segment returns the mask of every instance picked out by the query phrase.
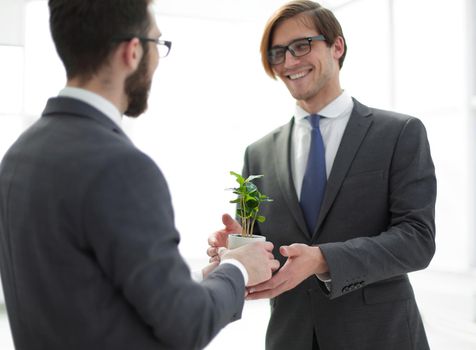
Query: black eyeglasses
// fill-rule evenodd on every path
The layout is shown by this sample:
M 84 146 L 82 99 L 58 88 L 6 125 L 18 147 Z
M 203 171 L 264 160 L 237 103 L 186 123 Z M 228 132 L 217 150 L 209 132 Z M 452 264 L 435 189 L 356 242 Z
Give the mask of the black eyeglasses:
M 155 38 L 139 37 L 137 38 L 143 42 L 152 42 L 156 44 L 158 49 L 159 55 L 160 58 L 166 57 L 169 53 L 171 49 L 172 43 L 171 41 L 161 40 L 159 38 L 153 39 Z
M 313 36 L 295 40 L 286 46 L 275 46 L 269 49 L 267 53 L 267 60 L 271 65 L 275 65 L 283 63 L 286 55 L 286 51 L 288 51 L 295 57 L 301 57 L 307 55 L 311 50 L 311 41 L 324 41 L 327 39 L 322 35 Z
M 117 38 L 113 40 L 118 41 L 129 41 L 135 38 L 139 39 L 142 42 L 152 42 L 156 44 L 158 49 L 159 55 L 160 58 L 166 57 L 169 53 L 171 49 L 172 43 L 171 41 L 161 40 L 158 38 L 152 38 L 136 36 L 129 36 L 131 37 Z

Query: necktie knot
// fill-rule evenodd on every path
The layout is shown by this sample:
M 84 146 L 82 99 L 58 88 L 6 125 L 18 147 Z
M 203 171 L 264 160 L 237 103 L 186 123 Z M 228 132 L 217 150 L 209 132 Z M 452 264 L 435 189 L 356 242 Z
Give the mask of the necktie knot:
M 311 126 L 313 130 L 319 128 L 319 124 L 321 116 L 317 114 L 313 114 L 311 115 L 310 115 L 306 118 L 308 119 Z

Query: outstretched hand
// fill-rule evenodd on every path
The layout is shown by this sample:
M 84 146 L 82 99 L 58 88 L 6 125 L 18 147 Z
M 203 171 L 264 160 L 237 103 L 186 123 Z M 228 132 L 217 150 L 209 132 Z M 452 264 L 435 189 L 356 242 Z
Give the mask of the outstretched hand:
M 225 226 L 224 228 L 211 234 L 208 239 L 208 243 L 210 247 L 207 250 L 207 254 L 210 258 L 210 262 L 219 261 L 220 259 L 218 252 L 218 248 L 223 247 L 227 247 L 228 235 L 234 233 L 241 233 L 242 230 L 241 225 L 228 214 L 223 214 L 222 221 Z
M 248 289 L 248 294 L 247 299 L 250 300 L 266 298 L 273 298 L 295 287 L 311 275 L 316 274 L 324 274 L 328 272 L 327 264 L 323 255 L 318 246 L 311 246 L 296 243 L 288 246 L 281 246 L 279 250 L 282 256 L 287 257 L 287 261 L 283 266 L 269 281 L 253 286 Z

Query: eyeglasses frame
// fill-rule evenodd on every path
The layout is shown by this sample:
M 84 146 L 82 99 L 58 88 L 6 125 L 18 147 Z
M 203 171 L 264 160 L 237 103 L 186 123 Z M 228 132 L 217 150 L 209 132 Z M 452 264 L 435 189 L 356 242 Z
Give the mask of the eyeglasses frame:
M 131 37 L 117 38 L 114 40 L 119 41 L 129 41 L 135 38 L 139 39 L 142 42 L 152 42 L 156 44 L 157 45 L 161 45 L 166 46 L 168 50 L 166 54 L 162 56 L 158 56 L 162 58 L 167 57 L 171 50 L 172 43 L 171 41 L 163 40 L 159 39 L 161 38 L 153 38 L 138 36 L 129 36 Z
M 312 49 L 311 44 L 312 41 L 326 41 L 326 39 L 324 35 L 320 34 L 315 36 L 309 37 L 300 38 L 292 41 L 292 42 L 285 46 L 282 46 L 278 45 L 273 47 L 268 50 L 267 55 L 267 59 L 269 64 L 271 65 L 275 65 L 282 64 L 285 60 L 286 55 L 286 51 L 289 51 L 293 57 L 302 57 L 310 53 Z M 309 47 L 309 51 L 302 55 L 298 55 L 289 47 L 292 45 L 297 42 L 303 40 L 307 40 L 308 42 Z M 272 63 L 270 59 L 270 53 L 272 49 L 278 49 L 276 48 L 283 49 L 284 49 L 284 52 L 282 61 L 276 63 Z
M 162 58 L 167 57 L 171 50 L 172 43 L 171 41 L 163 40 L 159 39 L 161 38 L 156 38 L 140 37 L 136 37 L 140 40 L 144 42 L 152 42 L 156 44 L 157 45 L 161 45 L 166 46 L 168 50 L 166 54 L 163 56 L 159 56 Z

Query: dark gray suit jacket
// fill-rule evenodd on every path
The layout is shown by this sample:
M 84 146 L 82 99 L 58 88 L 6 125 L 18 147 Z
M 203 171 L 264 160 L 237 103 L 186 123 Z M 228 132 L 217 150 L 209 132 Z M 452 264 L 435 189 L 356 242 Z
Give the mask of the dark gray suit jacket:
M 41 118 L 19 138 L 6 154 L 0 166 L 0 265 L 6 303 L 15 345 L 19 350 L 42 349 L 48 350 L 121 349 L 202 349 L 223 326 L 240 317 L 244 301 L 244 281 L 239 270 L 233 265 L 221 265 L 201 284 L 192 282 L 188 268 L 178 251 L 179 235 L 175 228 L 170 195 L 163 175 L 151 159 L 137 149 L 125 135 L 109 118 L 90 106 L 75 99 L 61 97 L 50 99 Z
M 275 246 L 275 256 L 279 257 L 278 246 L 298 243 L 320 246 L 329 266 L 332 283 L 330 290 L 313 275 L 295 288 L 271 300 L 271 315 L 266 340 L 267 350 L 310 350 L 314 330 L 321 350 L 410 350 L 428 349 L 426 337 L 407 272 L 426 268 L 435 252 L 434 210 L 436 194 L 436 182 L 434 168 L 424 127 L 418 119 L 386 111 L 371 109 L 354 100 L 354 108 L 345 131 L 330 174 L 322 207 L 315 232 L 308 232 L 293 183 L 290 167 L 290 140 L 293 122 L 283 126 L 248 147 L 245 157 L 244 174 L 264 174 L 263 178 L 256 181 L 262 192 L 273 198 L 274 202 L 263 205 L 262 214 L 268 219 L 258 226 L 258 233 L 265 235 Z

